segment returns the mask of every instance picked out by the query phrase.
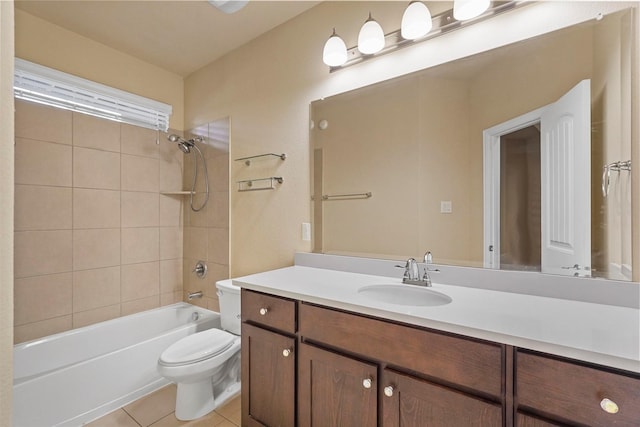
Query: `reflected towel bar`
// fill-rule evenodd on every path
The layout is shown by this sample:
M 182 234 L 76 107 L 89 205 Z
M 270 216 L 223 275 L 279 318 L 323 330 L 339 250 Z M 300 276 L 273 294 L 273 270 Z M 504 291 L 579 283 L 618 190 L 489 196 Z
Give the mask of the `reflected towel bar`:
M 282 177 L 267 177 L 269 178 L 264 178 L 248 180 L 237 181 L 238 187 L 238 192 L 254 191 L 275 189 L 275 183 L 282 184 L 284 180 Z M 254 186 L 256 182 L 259 186 Z M 266 185 L 260 185 L 260 183 L 264 183 Z
M 245 163 L 248 167 L 251 163 L 251 159 L 254 159 L 268 156 L 272 156 L 279 157 L 283 162 L 286 158 L 286 154 L 284 153 L 280 154 L 270 153 L 265 153 L 267 154 L 263 154 L 252 156 L 251 156 L 235 159 L 235 161 L 245 161 Z
M 367 192 L 365 193 L 340 194 L 336 195 L 322 195 L 322 200 L 334 200 L 355 199 L 367 199 L 373 196 L 371 192 Z

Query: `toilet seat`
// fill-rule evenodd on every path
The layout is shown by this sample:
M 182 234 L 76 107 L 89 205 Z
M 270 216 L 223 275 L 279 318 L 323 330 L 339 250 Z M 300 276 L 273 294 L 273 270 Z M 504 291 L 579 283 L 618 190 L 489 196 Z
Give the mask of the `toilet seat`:
M 230 348 L 234 343 L 236 337 L 228 332 L 215 328 L 193 334 L 179 340 L 166 349 L 161 355 L 158 362 L 162 365 L 167 366 L 177 366 L 200 362 L 218 355 Z

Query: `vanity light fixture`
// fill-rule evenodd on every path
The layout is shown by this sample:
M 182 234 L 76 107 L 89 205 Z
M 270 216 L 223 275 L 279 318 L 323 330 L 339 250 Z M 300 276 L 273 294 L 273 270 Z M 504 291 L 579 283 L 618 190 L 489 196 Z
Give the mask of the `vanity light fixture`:
M 323 62 L 327 65 L 333 67 L 342 65 L 348 60 L 347 49 L 344 41 L 336 34 L 335 27 L 331 36 L 327 41 L 324 46 L 323 53 Z
M 374 54 L 382 50 L 385 46 L 385 36 L 381 26 L 372 17 L 370 12 L 369 16 L 361 28 L 358 37 L 358 50 L 363 54 L 367 55 Z
M 479 22 L 528 3 L 522 0 L 498 1 L 484 0 L 455 0 L 453 8 L 433 17 L 426 5 L 420 1 L 411 1 L 402 16 L 401 28 L 385 35 L 380 25 L 371 17 L 371 13 L 359 33 L 357 46 L 346 49 L 346 57 L 343 49 L 344 41 L 334 33 L 325 44 L 323 54 L 323 62 L 329 66 L 330 72 L 336 71 L 399 49 L 434 38 L 453 30 Z
M 479 16 L 483 13 L 489 8 L 490 4 L 490 0 L 455 0 L 454 2 L 453 15 L 456 20 L 461 21 L 472 19 Z
M 406 9 L 403 15 L 401 23 L 401 35 L 403 39 L 410 40 L 415 40 L 427 35 L 432 28 L 432 16 L 427 6 L 420 1 L 412 1 Z

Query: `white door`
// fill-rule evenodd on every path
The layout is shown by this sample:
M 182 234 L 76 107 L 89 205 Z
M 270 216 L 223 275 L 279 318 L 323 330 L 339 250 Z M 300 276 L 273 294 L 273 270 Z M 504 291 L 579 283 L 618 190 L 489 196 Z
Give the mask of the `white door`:
M 542 229 L 541 260 L 542 272 L 567 275 L 591 276 L 591 227 L 590 174 L 591 130 L 590 109 L 590 80 L 583 80 L 556 102 L 546 107 L 542 113 L 541 126 L 541 225 Z

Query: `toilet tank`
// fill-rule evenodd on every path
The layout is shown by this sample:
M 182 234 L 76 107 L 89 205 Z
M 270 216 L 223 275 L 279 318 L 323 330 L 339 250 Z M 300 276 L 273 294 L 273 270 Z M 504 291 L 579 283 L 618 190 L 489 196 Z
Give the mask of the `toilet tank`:
M 220 308 L 221 327 L 225 330 L 240 336 L 241 324 L 240 314 L 241 310 L 240 288 L 232 284 L 232 280 L 230 279 L 216 282 L 217 292 Z

